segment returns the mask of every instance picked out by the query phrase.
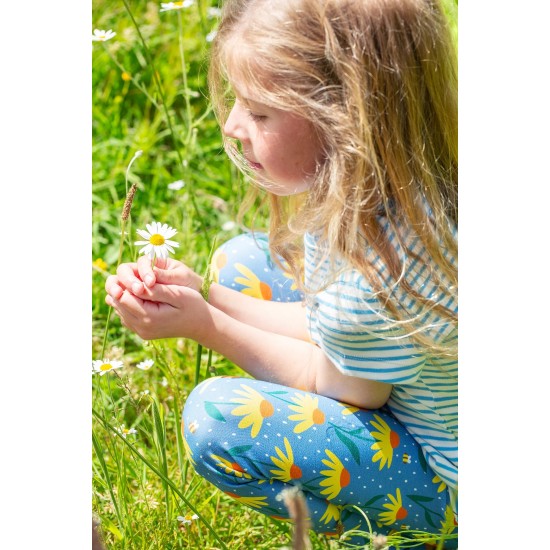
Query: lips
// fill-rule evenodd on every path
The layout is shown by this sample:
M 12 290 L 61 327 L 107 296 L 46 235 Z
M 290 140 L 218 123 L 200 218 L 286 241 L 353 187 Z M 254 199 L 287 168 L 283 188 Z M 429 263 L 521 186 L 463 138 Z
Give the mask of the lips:
M 251 168 L 255 170 L 260 170 L 262 169 L 262 165 L 259 163 L 254 162 L 247 158 L 246 157 L 246 161 Z

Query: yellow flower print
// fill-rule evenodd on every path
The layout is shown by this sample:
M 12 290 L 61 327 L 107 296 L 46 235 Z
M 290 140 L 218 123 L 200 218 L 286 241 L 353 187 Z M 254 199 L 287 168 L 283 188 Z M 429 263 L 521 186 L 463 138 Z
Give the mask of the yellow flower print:
M 292 280 L 293 282 L 290 288 L 291 291 L 297 290 L 297 284 L 293 276 L 290 272 L 283 271 L 283 273 L 284 277 Z
M 380 513 L 378 518 L 382 524 L 388 526 L 393 524 L 398 521 L 402 521 L 408 514 L 407 510 L 403 507 L 401 493 L 399 488 L 397 488 L 395 497 L 390 494 L 387 495 L 391 503 L 383 504 L 383 507 L 388 509 L 388 511 Z
M 269 517 L 275 520 L 287 522 L 291 522 L 293 521 L 292 518 L 288 518 L 276 515 L 271 515 Z
M 272 461 L 279 469 L 269 471 L 273 474 L 274 478 L 285 482 L 289 482 L 294 479 L 298 479 L 302 477 L 302 470 L 294 462 L 294 458 L 292 449 L 288 439 L 284 436 L 284 443 L 286 451 L 286 456 L 276 445 L 275 450 L 280 458 L 277 458 L 272 456 L 270 457 Z
M 260 508 L 268 505 L 266 504 L 267 496 L 261 496 L 257 497 L 253 496 L 240 496 L 234 493 L 230 492 L 226 492 L 227 495 L 233 498 L 239 502 L 245 505 L 249 506 L 253 508 Z
M 440 532 L 443 534 L 450 534 L 456 530 L 457 524 L 451 505 L 447 505 L 445 511 L 445 520 L 440 522 L 442 527 Z
M 340 403 L 338 404 L 345 408 L 341 411 L 344 416 L 350 415 L 360 410 L 358 407 L 352 406 L 344 403 Z
M 214 454 L 211 454 L 211 457 L 217 461 L 215 465 L 221 469 L 225 471 L 225 473 L 230 474 L 247 479 L 251 479 L 251 475 L 245 472 L 243 468 L 239 464 L 235 462 L 231 462 L 225 459 Z
M 378 423 L 371 420 L 370 424 L 380 431 L 377 432 L 373 430 L 372 435 L 377 441 L 371 447 L 372 450 L 377 450 L 371 461 L 376 462 L 380 460 L 379 469 L 380 471 L 387 463 L 387 467 L 390 468 L 393 458 L 393 450 L 398 447 L 400 442 L 399 435 L 389 427 L 389 426 L 382 418 L 375 414 L 374 416 L 378 421 Z
M 230 402 L 239 403 L 242 405 L 232 410 L 231 414 L 235 416 L 245 416 L 239 423 L 238 427 L 242 429 L 252 426 L 251 433 L 251 437 L 255 438 L 261 429 L 264 418 L 272 416 L 274 412 L 274 408 L 272 404 L 263 397 L 260 393 L 249 387 L 242 384 L 240 385 L 245 391 L 235 390 L 235 393 L 243 396 L 243 398 L 233 398 Z
M 313 424 L 320 425 L 324 423 L 325 419 L 325 415 L 318 407 L 318 398 L 314 398 L 309 394 L 299 394 L 295 393 L 296 397 L 292 398 L 292 401 L 297 405 L 289 405 L 290 409 L 297 412 L 299 414 L 290 415 L 287 419 L 294 421 L 302 421 L 297 425 L 296 425 L 293 431 L 298 434 L 303 432 L 313 426 Z
M 194 467 L 196 463 L 194 459 L 193 458 L 193 454 L 189 446 L 185 437 L 184 421 L 182 419 L 181 424 L 181 429 L 183 445 L 187 456 L 193 467 Z
M 436 484 L 439 483 L 439 488 L 438 486 L 437 492 L 440 493 L 444 491 L 447 487 L 446 483 L 442 481 L 440 477 L 436 475 L 432 480 L 432 483 Z
M 323 459 L 322 462 L 331 469 L 319 471 L 326 479 L 320 482 L 319 486 L 326 486 L 327 488 L 321 491 L 321 494 L 327 494 L 327 500 L 333 499 L 338 495 L 342 488 L 346 487 L 350 482 L 350 473 L 343 465 L 336 455 L 326 448 L 325 451 L 330 460 Z
M 215 252 L 212 257 L 210 268 L 211 272 L 212 280 L 217 283 L 219 282 L 219 273 L 222 268 L 227 265 L 228 259 L 226 254 L 218 249 Z
M 324 513 L 320 520 L 320 521 L 324 521 L 325 524 L 329 524 L 331 522 L 340 520 L 340 516 L 342 507 L 326 501 L 327 503 L 327 508 Z
M 265 300 L 271 300 L 272 296 L 272 289 L 267 283 L 263 282 L 247 267 L 240 263 L 236 263 L 235 268 L 246 277 L 236 277 L 235 282 L 244 286 L 248 287 L 240 291 L 244 294 Z

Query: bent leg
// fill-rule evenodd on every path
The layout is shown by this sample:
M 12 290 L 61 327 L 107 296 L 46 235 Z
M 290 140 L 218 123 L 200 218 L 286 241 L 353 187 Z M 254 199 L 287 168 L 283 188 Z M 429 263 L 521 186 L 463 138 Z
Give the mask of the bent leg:
M 277 266 L 272 259 L 269 252 L 267 235 L 261 233 L 246 233 L 233 238 L 220 246 L 215 252 L 212 259 L 211 266 L 214 281 L 224 286 L 263 300 L 280 301 L 300 301 L 302 296 L 290 274 L 286 273 Z
M 372 411 L 361 410 L 325 397 L 253 379 L 232 377 L 217 377 L 206 380 L 194 389 L 186 402 L 183 415 L 184 437 L 189 456 L 197 472 L 236 500 L 274 518 L 288 518 L 288 513 L 283 503 L 276 498 L 284 488 L 299 486 L 305 494 L 313 530 L 322 533 L 336 533 L 340 528 L 369 530 L 361 514 L 346 506 L 356 505 L 367 514 L 374 530 L 381 533 L 408 528 L 432 532 L 457 532 L 450 522 L 448 495 L 445 485 L 426 464 L 419 446 L 398 421 L 384 409 Z

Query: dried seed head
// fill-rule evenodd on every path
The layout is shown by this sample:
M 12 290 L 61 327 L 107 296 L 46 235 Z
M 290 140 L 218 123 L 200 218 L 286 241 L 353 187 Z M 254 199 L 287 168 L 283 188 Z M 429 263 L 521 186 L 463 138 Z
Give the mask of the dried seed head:
M 122 220 L 125 221 L 129 218 L 130 213 L 132 204 L 137 188 L 137 184 L 135 182 L 130 188 L 126 197 L 123 209 L 122 216 Z
M 387 537 L 379 534 L 375 536 L 372 540 L 374 550 L 382 550 L 387 547 Z
M 292 546 L 293 550 L 311 550 L 311 544 L 308 533 L 310 525 L 309 518 L 309 513 L 305 498 L 302 491 L 297 487 L 284 489 L 276 498 L 283 501 L 295 525 L 292 542 Z

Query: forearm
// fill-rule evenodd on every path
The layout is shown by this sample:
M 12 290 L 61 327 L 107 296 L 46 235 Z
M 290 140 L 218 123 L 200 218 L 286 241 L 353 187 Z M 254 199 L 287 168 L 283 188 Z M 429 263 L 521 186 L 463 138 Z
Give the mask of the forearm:
M 256 378 L 323 395 L 364 408 L 378 408 L 386 402 L 391 390 L 391 385 L 344 375 L 337 370 L 320 348 L 310 342 L 267 331 L 240 321 L 215 308 L 210 308 L 210 326 L 206 327 L 199 339 L 201 344 L 218 352 Z
M 267 301 L 251 297 L 213 282 L 210 288 L 208 302 L 231 317 L 248 325 L 270 332 L 302 340 L 309 340 L 309 335 L 307 330 L 305 305 L 301 302 L 277 302 Z
M 311 343 L 288 335 L 270 331 L 238 319 L 214 307 L 210 307 L 210 318 L 211 326 L 204 329 L 197 340 L 205 347 L 216 351 L 256 378 L 310 391 L 314 390 L 314 381 L 311 377 L 310 367 L 312 356 L 317 348 Z

